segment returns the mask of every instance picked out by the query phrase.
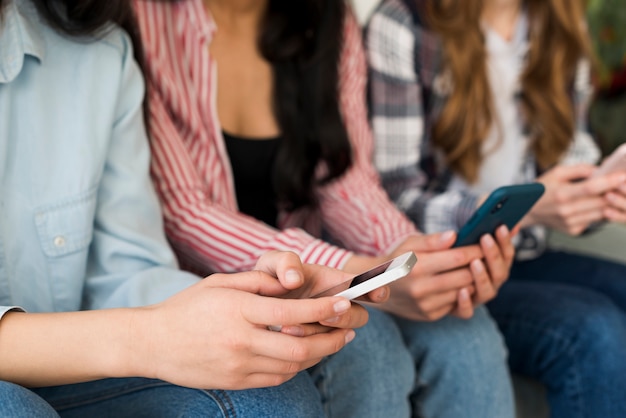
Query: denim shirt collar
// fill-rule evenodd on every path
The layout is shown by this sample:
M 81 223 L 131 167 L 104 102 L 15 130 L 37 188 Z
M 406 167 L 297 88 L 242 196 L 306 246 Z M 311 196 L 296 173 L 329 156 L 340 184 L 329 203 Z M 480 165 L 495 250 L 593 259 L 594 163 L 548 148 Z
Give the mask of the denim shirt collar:
M 33 56 L 40 61 L 44 59 L 45 53 L 45 43 L 41 28 L 40 18 L 33 3 L 29 0 L 14 0 L 6 4 L 0 24 L 0 83 L 9 83 L 19 75 L 23 67 L 25 56 Z

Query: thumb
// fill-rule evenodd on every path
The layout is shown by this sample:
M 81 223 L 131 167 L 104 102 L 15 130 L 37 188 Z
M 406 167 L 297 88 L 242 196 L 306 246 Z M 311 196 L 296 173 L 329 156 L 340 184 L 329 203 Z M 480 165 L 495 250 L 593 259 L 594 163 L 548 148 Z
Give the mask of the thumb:
M 576 180 L 585 179 L 592 175 L 595 169 L 595 166 L 587 164 L 577 164 L 573 165 L 568 165 L 560 166 L 558 173 L 559 173 L 558 178 L 563 181 L 572 181 Z
M 256 270 L 252 271 L 228 274 L 220 273 L 214 274 L 206 278 L 199 283 L 203 286 L 218 288 L 226 288 L 239 290 L 260 295 L 277 297 L 283 295 L 286 291 L 279 281 L 274 277 L 263 271 Z
M 302 262 L 299 256 L 293 252 L 273 251 L 269 251 L 260 257 L 256 265 L 256 269 L 276 278 L 285 288 L 290 290 L 298 288 L 304 284 L 304 270 Z
M 416 252 L 433 252 L 448 249 L 454 244 L 457 234 L 453 231 L 446 231 L 446 232 L 424 235 L 414 238 L 412 242 L 411 249 Z

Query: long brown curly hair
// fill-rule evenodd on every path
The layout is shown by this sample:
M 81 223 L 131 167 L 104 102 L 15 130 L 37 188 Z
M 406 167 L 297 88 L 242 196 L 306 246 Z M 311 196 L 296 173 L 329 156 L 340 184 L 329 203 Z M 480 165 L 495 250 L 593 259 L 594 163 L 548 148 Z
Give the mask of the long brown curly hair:
M 572 141 L 575 128 L 575 118 L 571 93 L 579 59 L 592 57 L 590 44 L 585 24 L 585 0 L 523 0 L 529 17 L 529 39 L 530 47 L 521 79 L 522 106 L 526 123 L 530 131 L 532 150 L 540 169 L 546 169 L 557 163 Z M 432 129 L 433 142 L 445 153 L 450 168 L 470 182 L 476 181 L 482 160 L 482 145 L 494 120 L 490 87 L 487 79 L 485 42 L 480 23 L 484 0 L 426 0 L 424 4 L 428 24 L 441 38 L 444 51 L 444 60 L 452 78 L 454 89 Z

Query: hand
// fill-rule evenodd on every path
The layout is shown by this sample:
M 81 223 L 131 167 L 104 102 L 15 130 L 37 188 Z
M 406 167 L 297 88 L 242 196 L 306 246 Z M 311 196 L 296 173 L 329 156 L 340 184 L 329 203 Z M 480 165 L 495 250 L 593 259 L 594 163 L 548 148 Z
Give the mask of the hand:
M 212 276 L 208 279 L 213 280 L 217 277 L 219 281 L 216 286 L 241 290 L 265 296 L 279 297 L 285 299 L 296 299 L 307 298 L 320 292 L 352 278 L 353 275 L 334 269 L 319 265 L 302 264 L 300 258 L 293 252 L 270 251 L 264 254 L 258 261 L 252 274 L 258 275 L 257 279 L 249 282 L 239 280 L 237 275 L 222 275 Z M 296 336 L 306 336 L 329 331 L 333 328 L 358 328 L 366 324 L 368 316 L 366 310 L 358 304 L 353 303 L 351 307 L 345 314 L 327 319 L 320 324 L 277 323 L 272 325 L 281 327 L 281 332 Z M 359 300 L 380 303 L 388 300 L 389 290 L 386 286 L 371 292 Z M 268 282 L 267 276 L 276 279 Z
M 542 197 L 521 222 L 522 226 L 541 224 L 572 235 L 579 235 L 593 223 L 604 219 L 607 203 L 603 195 L 609 191 L 615 189 L 626 180 L 623 173 L 615 173 L 604 176 L 590 177 L 595 169 L 592 165 L 581 164 L 572 166 L 558 166 L 550 170 L 536 180 L 544 184 L 546 191 Z
M 457 307 L 459 291 L 465 288 L 473 287 L 474 278 L 468 267 L 473 260 L 483 258 L 482 249 L 477 245 L 450 249 L 456 237 L 454 231 L 445 233 L 410 237 L 394 251 L 393 256 L 409 250 L 416 253 L 418 260 L 416 265 L 408 276 L 391 284 L 391 295 L 389 301 L 382 305 L 384 310 L 409 319 L 424 321 L 433 321 L 453 312 Z M 469 297 L 467 302 L 464 306 L 464 312 L 472 308 L 472 302 Z
M 279 293 L 270 294 L 264 293 L 270 296 L 279 296 L 285 298 L 308 298 L 337 285 L 353 278 L 355 274 L 350 274 L 342 271 L 319 265 L 302 264 L 299 257 L 294 253 L 288 252 L 271 251 L 263 255 L 257 263 L 255 269 L 268 274 L 278 279 L 283 288 Z M 385 286 L 372 291 L 358 300 L 379 303 L 387 301 L 389 293 L 389 288 Z
M 621 184 L 620 186 L 613 190 L 606 193 L 605 198 L 607 205 L 604 211 L 605 218 L 609 221 L 622 223 L 626 223 L 626 184 Z
M 293 324 L 321 322 L 347 314 L 352 308 L 350 302 L 343 298 L 334 297 L 314 299 L 289 300 L 265 297 L 250 292 L 255 289 L 258 293 L 275 292 L 277 280 L 261 271 L 227 275 L 216 274 L 181 292 L 162 303 L 149 307 L 136 309 L 132 323 L 128 328 L 128 367 L 133 375 L 157 378 L 179 385 L 198 388 L 243 389 L 278 385 L 290 379 L 298 372 L 312 366 L 326 356 L 335 353 L 355 337 L 352 329 L 337 329 L 324 333 L 301 337 L 296 337 L 267 330 L 269 324 Z M 224 287 L 224 283 L 236 281 L 240 290 Z M 365 323 L 363 316 L 355 322 Z
M 451 313 L 456 316 L 467 319 L 473 315 L 473 308 L 483 304 L 494 298 L 502 284 L 508 279 L 511 266 L 514 260 L 515 250 L 511 238 L 516 234 L 518 229 L 514 229 L 513 233 L 509 233 L 508 228 L 503 225 L 496 230 L 496 240 L 490 235 L 484 235 L 479 242 L 484 255 L 484 260 L 476 259 L 469 264 L 474 280 L 474 286 L 459 290 L 457 308 Z

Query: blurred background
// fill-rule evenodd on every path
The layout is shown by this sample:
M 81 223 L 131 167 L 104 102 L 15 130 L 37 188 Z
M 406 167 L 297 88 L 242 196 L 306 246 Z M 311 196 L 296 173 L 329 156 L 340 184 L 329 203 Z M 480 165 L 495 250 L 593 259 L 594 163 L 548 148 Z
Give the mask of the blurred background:
M 588 0 L 588 23 L 593 43 L 598 59 L 598 71 L 594 81 L 597 93 L 590 110 L 589 119 L 590 128 L 606 156 L 617 146 L 626 141 L 626 0 Z M 360 21 L 365 23 L 374 7 L 378 4 L 380 0 L 352 0 L 355 11 Z

